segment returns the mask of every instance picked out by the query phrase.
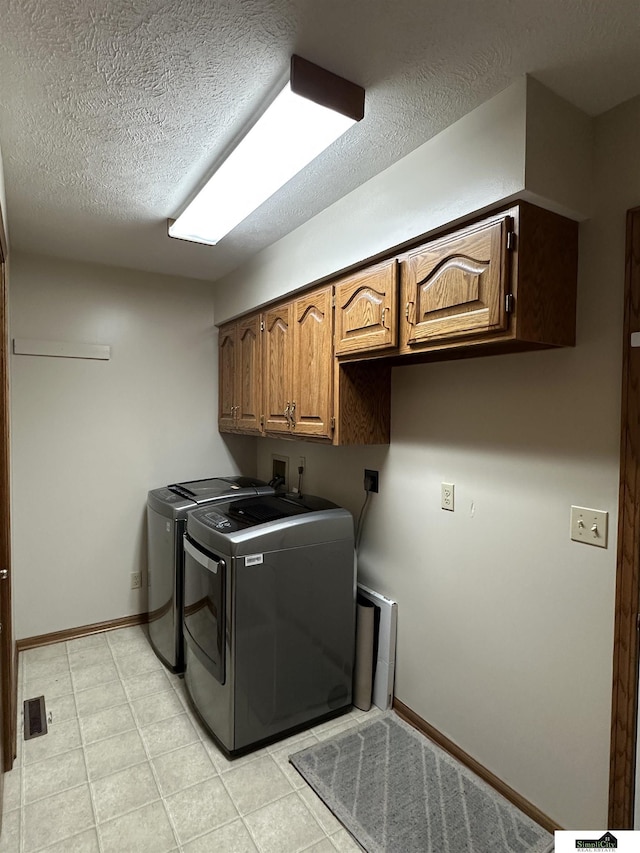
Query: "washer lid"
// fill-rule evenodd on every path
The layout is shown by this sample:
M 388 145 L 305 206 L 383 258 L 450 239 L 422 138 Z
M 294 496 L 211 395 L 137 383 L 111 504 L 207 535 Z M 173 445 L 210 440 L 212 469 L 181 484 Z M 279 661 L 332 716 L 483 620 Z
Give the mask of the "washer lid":
M 345 539 L 353 543 L 353 519 L 348 511 L 327 500 L 312 496 L 273 495 L 220 502 L 191 510 L 187 515 L 187 531 L 189 538 L 206 552 L 231 557 L 267 552 Z
M 319 497 L 306 495 L 302 497 L 292 495 L 274 494 L 274 495 L 243 497 L 230 501 L 216 502 L 213 506 L 199 507 L 190 511 L 188 517 L 188 530 L 191 536 L 206 545 L 207 541 L 198 535 L 198 530 L 202 533 L 204 529 L 214 530 L 225 534 L 257 527 L 278 526 L 278 522 L 286 522 L 295 516 L 307 518 L 322 512 L 340 510 L 334 503 Z
M 232 498 L 249 495 L 272 494 L 274 490 L 264 482 L 255 478 L 239 476 L 228 476 L 190 481 L 174 484 L 166 487 L 172 492 L 193 501 L 197 504 L 207 503 L 215 499 Z

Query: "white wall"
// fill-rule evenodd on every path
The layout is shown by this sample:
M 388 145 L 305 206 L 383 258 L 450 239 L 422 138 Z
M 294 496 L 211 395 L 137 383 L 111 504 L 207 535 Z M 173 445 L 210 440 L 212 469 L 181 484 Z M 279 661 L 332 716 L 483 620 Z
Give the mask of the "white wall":
M 554 95 L 544 86 L 533 78 L 527 78 L 527 107 L 525 175 L 526 197 L 533 202 L 541 203 L 561 214 L 580 220 L 592 214 L 593 126 L 592 119 L 563 99 Z
M 513 198 L 527 198 L 580 219 L 589 213 L 590 195 L 585 189 L 590 183 L 591 120 L 534 79 L 522 77 L 511 86 L 330 207 L 223 279 L 225 287 L 216 289 L 216 322 L 221 322 L 390 249 L 469 214 Z
M 258 476 L 269 476 L 272 452 L 288 455 L 294 467 L 300 454 L 306 457 L 305 489 L 342 502 L 357 515 L 363 499 L 362 468 L 372 467 L 380 470 L 380 493 L 371 500 L 361 550 L 361 579 L 399 601 L 396 696 L 565 828 L 606 827 L 607 815 L 619 449 L 622 305 L 624 269 L 624 210 L 640 201 L 640 177 L 636 169 L 640 100 L 599 120 L 593 182 L 590 140 L 578 149 L 589 186 L 558 187 L 557 202 L 565 208 L 593 205 L 593 218 L 581 225 L 577 348 L 393 368 L 391 446 L 387 448 L 335 448 L 273 440 L 258 441 Z M 354 242 L 353 221 L 363 214 L 357 204 L 372 187 L 383 188 L 392 211 L 404 192 L 411 192 L 412 171 L 403 160 L 387 183 L 385 173 L 325 213 L 335 216 L 332 241 L 327 241 L 326 217 L 306 223 L 300 246 L 312 243 L 324 266 L 341 265 L 346 254 L 369 250 L 366 235 Z M 262 277 L 255 262 L 232 276 L 222 301 L 231 314 L 248 296 L 275 289 L 272 271 L 287 264 L 300 274 L 305 261 L 294 234 L 269 249 Z M 605 551 L 569 541 L 570 504 L 586 505 L 610 511 L 610 545 Z M 552 193 L 555 168 L 544 172 L 544 156 L 553 158 L 552 133 L 531 123 L 546 118 L 543 111 L 528 119 L 527 134 L 540 161 L 529 171 L 539 183 L 532 191 Z M 439 508 L 441 481 L 456 484 L 456 513 L 446 513 Z M 451 162 L 442 178 L 456 194 L 455 164 Z M 476 186 L 495 184 L 495 175 L 480 175 Z M 574 121 L 590 128 L 592 123 L 574 116 L 564 123 L 565 132 Z M 244 294 L 232 289 L 243 279 Z M 337 236 L 343 227 L 348 248 Z M 473 163 L 465 163 L 464 175 L 473 171 Z M 377 223 L 394 229 L 394 220 Z
M 216 343 L 211 286 L 201 282 L 13 253 L 10 300 L 12 337 L 112 345 L 111 361 L 12 355 L 13 561 L 16 639 L 122 617 L 146 610 L 145 595 L 130 589 L 129 574 L 146 568 L 145 507 L 147 491 L 175 481 L 240 470 L 255 475 L 255 443 L 237 439 L 224 443 L 215 428 L 217 414 Z

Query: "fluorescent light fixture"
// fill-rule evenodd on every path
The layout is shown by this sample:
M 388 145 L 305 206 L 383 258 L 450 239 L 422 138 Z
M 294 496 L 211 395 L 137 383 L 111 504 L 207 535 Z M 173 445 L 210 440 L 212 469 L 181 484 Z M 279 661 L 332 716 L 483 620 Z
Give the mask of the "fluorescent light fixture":
M 291 78 L 258 120 L 217 169 L 176 221 L 169 221 L 168 236 L 196 242 L 214 245 L 313 160 L 364 115 L 364 89 L 295 55 L 291 59 Z

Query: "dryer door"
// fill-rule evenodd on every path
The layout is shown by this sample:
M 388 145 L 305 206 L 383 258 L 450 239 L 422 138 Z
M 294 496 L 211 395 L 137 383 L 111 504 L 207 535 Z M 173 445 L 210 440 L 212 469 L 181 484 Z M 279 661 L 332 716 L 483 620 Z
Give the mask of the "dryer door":
M 225 608 L 226 562 L 221 557 L 204 552 L 186 535 L 183 540 L 185 553 L 185 586 L 184 627 L 199 658 L 209 671 L 221 684 L 225 684 Z

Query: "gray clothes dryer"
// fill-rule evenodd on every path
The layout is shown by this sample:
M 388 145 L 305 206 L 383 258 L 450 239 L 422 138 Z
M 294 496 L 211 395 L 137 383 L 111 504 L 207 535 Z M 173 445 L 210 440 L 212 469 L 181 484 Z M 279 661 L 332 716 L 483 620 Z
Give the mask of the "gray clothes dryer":
M 184 672 L 184 644 L 182 630 L 183 587 L 184 583 L 184 554 L 182 541 L 186 523 L 187 512 L 199 506 L 242 496 L 274 493 L 274 489 L 258 479 L 239 476 L 225 476 L 174 484 L 148 492 L 147 505 L 148 563 L 148 606 L 149 616 L 148 633 L 151 644 L 158 657 L 172 672 Z
M 355 635 L 355 600 L 356 588 L 353 521 L 348 511 L 320 498 L 275 495 L 258 499 L 248 498 L 194 510 L 188 514 L 185 548 L 185 603 L 184 628 L 186 661 L 185 684 L 192 703 L 208 730 L 227 754 L 235 756 L 345 711 L 351 706 Z

